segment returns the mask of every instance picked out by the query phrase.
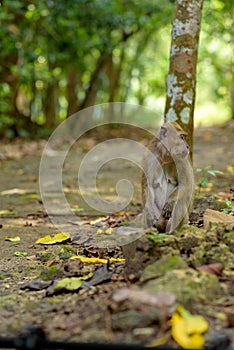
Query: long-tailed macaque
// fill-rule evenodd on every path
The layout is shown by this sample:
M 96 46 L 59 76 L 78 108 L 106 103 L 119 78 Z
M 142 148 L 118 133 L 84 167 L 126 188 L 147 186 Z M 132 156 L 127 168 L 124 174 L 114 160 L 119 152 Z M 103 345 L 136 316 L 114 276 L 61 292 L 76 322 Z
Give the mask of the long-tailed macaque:
M 189 213 L 191 212 L 193 199 L 194 187 L 193 169 L 192 168 L 189 155 L 189 148 L 185 140 L 186 132 L 175 122 L 167 122 L 161 127 L 158 138 L 156 137 L 152 140 L 144 157 L 143 162 L 142 191 L 142 195 L 144 208 L 143 215 L 145 227 L 156 227 L 161 232 L 172 232 L 180 227 L 189 220 Z

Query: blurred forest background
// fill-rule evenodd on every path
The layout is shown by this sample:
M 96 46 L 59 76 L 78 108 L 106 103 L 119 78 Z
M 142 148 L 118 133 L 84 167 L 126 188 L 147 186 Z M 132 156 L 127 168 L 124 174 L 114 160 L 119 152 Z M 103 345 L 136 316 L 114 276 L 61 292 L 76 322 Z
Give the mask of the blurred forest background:
M 0 8 L 0 104 L 0 136 L 9 137 L 19 136 L 24 137 L 49 135 L 53 128 L 70 115 L 82 109 L 95 104 L 118 101 L 138 104 L 149 107 L 159 114 L 163 114 L 165 101 L 165 83 L 169 65 L 171 26 L 174 9 L 174 0 L 144 0 L 33 0 L 2 0 Z M 197 72 L 197 96 L 195 112 L 195 124 L 204 124 L 221 123 L 234 118 L 234 57 L 233 53 L 234 43 L 234 2 L 230 0 L 205 0 L 202 21 Z

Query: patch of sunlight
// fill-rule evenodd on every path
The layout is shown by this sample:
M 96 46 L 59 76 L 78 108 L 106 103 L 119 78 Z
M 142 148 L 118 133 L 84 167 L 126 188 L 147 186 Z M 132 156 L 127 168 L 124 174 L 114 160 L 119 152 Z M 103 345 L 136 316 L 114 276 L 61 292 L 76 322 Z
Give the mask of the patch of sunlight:
M 216 124 L 221 124 L 227 122 L 230 118 L 230 112 L 229 107 L 221 103 L 213 103 L 211 102 L 204 105 L 196 106 L 195 111 L 195 116 L 194 118 L 195 126 L 208 126 Z
M 27 189 L 12 188 L 14 189 L 5 190 L 0 193 L 2 196 L 7 195 L 20 195 L 31 194 L 35 194 L 35 191 Z

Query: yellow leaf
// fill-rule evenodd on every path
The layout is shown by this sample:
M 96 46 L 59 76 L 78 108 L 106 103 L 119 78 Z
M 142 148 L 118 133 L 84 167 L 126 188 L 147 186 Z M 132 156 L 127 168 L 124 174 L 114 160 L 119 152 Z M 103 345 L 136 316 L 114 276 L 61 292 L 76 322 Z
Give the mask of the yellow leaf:
M 132 212 L 128 211 L 129 212 L 119 211 L 121 212 L 117 212 L 112 215 L 117 217 L 120 216 L 128 215 L 126 216 L 132 215 Z
M 105 230 L 105 234 L 112 234 L 113 232 L 113 228 L 109 227 L 111 228 L 109 228 Z
M 92 220 L 88 223 L 91 225 L 94 225 L 98 223 L 106 220 L 106 217 L 100 217 L 94 220 Z
M 190 316 L 190 317 L 187 323 L 187 333 L 189 334 L 200 333 L 200 334 L 204 333 L 207 329 L 208 324 L 207 323 L 205 319 L 201 316 L 200 315 L 196 315 L 194 316 Z
M 108 260 L 109 259 L 94 258 L 90 258 L 78 255 L 76 256 L 72 256 L 70 259 L 72 260 L 79 259 L 83 262 L 90 263 L 102 263 L 107 264 Z M 125 259 L 117 258 L 110 258 L 109 261 L 112 262 L 125 262 Z
M 86 280 L 92 277 L 93 275 L 93 273 L 91 271 L 88 275 L 81 277 L 77 277 L 65 278 L 57 282 L 54 288 L 54 291 L 57 291 L 63 289 L 71 291 L 79 289 L 81 287 L 83 280 Z
M 66 241 L 67 240 L 70 238 L 70 234 L 69 233 L 61 232 L 56 234 L 52 237 L 49 235 L 47 235 L 41 238 L 36 241 L 36 244 L 54 244 Z
M 170 323 L 171 323 L 172 327 L 172 335 L 175 341 L 181 346 L 185 349 L 202 349 L 204 344 L 204 339 L 202 335 L 208 328 L 208 324 L 206 320 L 202 316 L 198 315 L 193 315 L 188 312 L 183 306 L 179 306 L 172 316 Z
M 102 229 L 98 229 L 96 233 L 97 234 L 104 234 L 105 231 Z
M 226 168 L 228 173 L 232 174 L 230 175 L 234 174 L 234 167 L 230 165 L 227 165 Z
M 18 242 L 21 240 L 19 236 L 14 236 L 16 237 L 5 237 L 5 241 Z
M 191 315 L 189 311 L 184 308 L 183 306 L 179 306 L 177 310 L 178 310 L 183 317 L 187 320 L 187 330 L 189 334 L 192 333 L 204 333 L 208 328 L 208 322 L 202 316 L 198 315 Z
M 109 227 L 109 228 L 98 229 L 96 232 L 97 235 L 102 234 L 112 234 L 113 232 L 113 228 Z

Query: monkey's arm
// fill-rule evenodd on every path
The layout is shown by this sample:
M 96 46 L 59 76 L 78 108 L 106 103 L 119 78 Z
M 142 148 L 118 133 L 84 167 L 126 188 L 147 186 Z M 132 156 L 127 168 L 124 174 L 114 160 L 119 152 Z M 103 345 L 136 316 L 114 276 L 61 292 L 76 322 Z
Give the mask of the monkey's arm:
M 143 179 L 143 204 L 145 205 L 144 212 L 144 221 L 146 227 L 151 227 L 155 225 L 157 226 L 157 222 L 161 215 L 162 211 L 164 205 L 166 200 L 165 183 L 165 176 L 161 165 L 157 162 L 154 161 L 153 163 L 151 159 L 145 159 L 148 160 L 147 168 L 147 178 Z
M 177 165 L 178 171 L 178 185 L 171 194 L 168 199 L 165 209 L 169 208 L 171 210 L 171 214 L 166 228 L 166 232 L 172 232 L 183 225 L 189 221 L 189 214 L 192 210 L 192 206 L 194 193 L 194 183 L 193 170 L 189 158 L 185 158 L 187 159 L 180 160 Z

